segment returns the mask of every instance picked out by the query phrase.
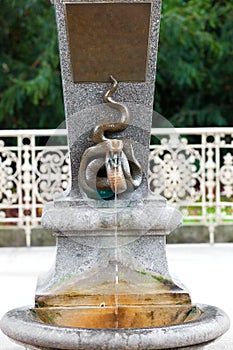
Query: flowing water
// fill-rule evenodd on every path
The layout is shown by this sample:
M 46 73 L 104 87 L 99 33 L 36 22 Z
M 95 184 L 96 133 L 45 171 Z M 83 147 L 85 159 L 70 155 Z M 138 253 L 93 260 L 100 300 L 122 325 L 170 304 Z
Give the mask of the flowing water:
M 119 324 L 118 323 L 118 313 L 119 309 L 118 300 L 118 290 L 119 278 L 118 253 L 118 227 L 117 220 L 118 222 L 117 196 L 117 168 L 115 168 L 114 175 L 115 194 L 114 203 L 114 229 L 115 249 L 115 318 L 116 320 L 115 324 L 115 328 L 118 328 Z

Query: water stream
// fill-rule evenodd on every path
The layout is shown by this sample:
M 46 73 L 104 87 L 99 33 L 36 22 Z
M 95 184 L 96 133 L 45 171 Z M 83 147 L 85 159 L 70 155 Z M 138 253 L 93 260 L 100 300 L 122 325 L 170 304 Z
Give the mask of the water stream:
M 117 328 L 119 327 L 118 316 L 119 309 L 118 300 L 118 292 L 119 278 L 118 253 L 118 211 L 117 204 L 118 206 L 117 199 L 117 168 L 115 168 L 114 173 L 114 184 L 115 188 L 114 207 L 114 231 L 115 251 L 115 321 L 115 328 Z

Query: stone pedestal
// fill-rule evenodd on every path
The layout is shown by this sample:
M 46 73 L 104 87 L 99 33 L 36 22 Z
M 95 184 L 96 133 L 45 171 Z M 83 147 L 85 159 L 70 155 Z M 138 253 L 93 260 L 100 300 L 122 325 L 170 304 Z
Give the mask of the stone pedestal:
M 148 196 L 140 200 L 124 201 L 89 201 L 67 198 L 63 201 L 60 199 L 45 206 L 42 219 L 43 226 L 53 231 L 57 238 L 57 252 L 55 265 L 49 273 L 39 279 L 36 294 L 36 306 L 34 310 L 44 322 L 65 326 L 103 328 L 114 328 L 116 320 L 115 310 L 116 306 L 118 310 L 118 327 L 150 327 L 173 323 L 178 323 L 185 320 L 193 309 L 188 292 L 178 283 L 172 280 L 168 270 L 165 247 L 166 243 L 166 235 L 180 225 L 182 218 L 180 212 L 173 208 L 168 206 L 165 199 Z
M 105 268 L 108 264 L 116 259 L 116 251 L 117 249 L 118 262 L 123 265 L 132 269 L 146 271 L 170 278 L 168 270 L 165 247 L 167 235 L 181 224 L 182 217 L 179 211 L 167 205 L 166 200 L 161 197 L 158 198 L 148 197 L 139 201 L 118 201 L 116 207 L 114 201 L 94 201 L 86 202 L 74 199 L 63 202 L 58 202 L 48 203 L 44 208 L 42 219 L 42 223 L 45 228 L 53 231 L 57 238 L 57 253 L 55 266 L 48 278 L 48 286 L 71 274 L 78 277 L 85 273 Z

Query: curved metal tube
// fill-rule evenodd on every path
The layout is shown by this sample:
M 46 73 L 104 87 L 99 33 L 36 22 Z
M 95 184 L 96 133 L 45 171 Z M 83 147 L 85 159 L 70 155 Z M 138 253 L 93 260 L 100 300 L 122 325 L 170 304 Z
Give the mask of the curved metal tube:
M 116 79 L 111 75 L 110 78 L 111 83 L 112 81 L 112 85 L 111 87 L 105 94 L 103 99 L 105 103 L 106 103 L 111 107 L 116 109 L 120 111 L 121 115 L 121 120 L 120 122 L 128 125 L 130 122 L 130 114 L 127 107 L 123 104 L 115 101 L 115 100 L 112 99 L 112 96 L 117 89 L 118 87 L 118 83 Z
M 103 99 L 105 103 L 109 105 L 109 107 L 113 108 L 117 110 L 121 113 L 121 120 L 118 122 L 108 121 L 104 121 L 97 124 L 94 129 L 92 139 L 95 144 L 109 140 L 105 135 L 105 131 L 112 132 L 120 132 L 125 130 L 128 126 L 130 122 L 130 114 L 128 108 L 123 104 L 115 101 L 112 97 L 113 94 L 116 90 L 118 86 L 118 82 L 111 74 L 110 79 L 111 83 L 112 81 L 112 85 L 110 88 L 105 94 Z

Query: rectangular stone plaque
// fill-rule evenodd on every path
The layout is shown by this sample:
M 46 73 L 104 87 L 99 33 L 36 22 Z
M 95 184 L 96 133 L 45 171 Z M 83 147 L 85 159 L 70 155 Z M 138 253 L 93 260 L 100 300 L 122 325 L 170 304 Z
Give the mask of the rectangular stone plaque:
M 119 81 L 126 81 L 137 82 L 146 80 L 148 41 L 150 29 L 150 23 L 151 3 L 65 3 L 66 20 L 71 63 L 73 79 L 74 83 L 95 82 L 107 82 L 111 74 Z

